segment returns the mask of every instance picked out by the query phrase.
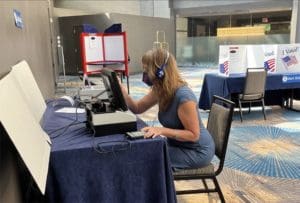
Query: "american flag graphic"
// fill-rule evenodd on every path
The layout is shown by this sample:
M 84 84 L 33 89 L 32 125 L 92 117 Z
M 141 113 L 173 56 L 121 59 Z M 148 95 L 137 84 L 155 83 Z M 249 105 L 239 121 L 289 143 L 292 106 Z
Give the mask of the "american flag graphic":
M 268 72 L 275 72 L 275 58 L 272 58 L 264 62 L 264 66 Z
M 282 58 L 283 63 L 286 69 L 288 69 L 289 66 L 293 65 L 298 64 L 298 62 L 295 56 L 293 55 L 291 56 L 286 56 Z
M 224 61 L 221 65 L 220 63 L 220 72 L 226 75 L 228 75 L 229 71 L 228 65 L 228 61 Z

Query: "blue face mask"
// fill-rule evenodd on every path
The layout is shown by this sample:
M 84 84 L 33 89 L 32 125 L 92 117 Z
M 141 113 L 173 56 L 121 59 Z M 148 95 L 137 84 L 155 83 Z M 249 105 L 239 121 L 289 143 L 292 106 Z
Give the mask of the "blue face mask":
M 153 86 L 153 84 L 148 75 L 146 72 L 143 72 L 143 76 L 142 81 L 149 86 Z

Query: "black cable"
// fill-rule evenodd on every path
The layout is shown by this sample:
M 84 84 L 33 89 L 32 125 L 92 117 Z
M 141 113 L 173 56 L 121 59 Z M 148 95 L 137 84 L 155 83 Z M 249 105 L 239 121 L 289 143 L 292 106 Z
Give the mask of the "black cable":
M 91 99 L 96 98 L 100 96 L 106 92 L 108 90 L 104 90 L 102 91 L 96 95 L 91 97 L 93 98 Z
M 81 122 L 77 122 L 78 120 L 78 109 L 81 104 L 82 104 L 86 105 L 84 103 L 79 100 L 74 100 L 79 102 L 77 106 L 76 105 L 75 116 L 75 120 L 73 121 L 69 124 L 60 128 L 56 129 L 55 130 L 48 133 L 49 135 L 49 136 L 54 133 L 60 130 L 64 129 L 63 132 L 55 136 L 54 136 L 50 138 L 54 139 L 64 134 L 69 128 L 70 127 L 74 125 L 83 124 L 81 123 L 86 123 L 86 121 Z
M 75 132 L 72 132 L 72 137 L 66 137 L 68 138 L 61 141 L 60 140 L 61 145 L 63 143 L 68 143 L 68 145 L 73 145 L 77 143 L 71 143 L 71 141 L 75 140 L 79 137 L 82 137 L 82 134 L 85 133 L 83 132 L 87 130 L 86 126 L 79 128 L 77 128 Z M 85 129 L 84 130 L 84 131 L 81 130 Z M 80 131 L 82 132 L 79 132 Z
M 96 144 L 95 143 L 95 136 L 96 132 L 94 128 L 92 126 L 91 129 L 93 132 L 92 137 L 93 135 L 93 142 L 92 146 L 94 150 L 98 153 L 102 154 L 113 153 L 115 156 L 115 152 L 120 151 L 124 151 L 130 149 L 131 149 L 131 144 L 128 140 L 124 140 L 108 141 L 100 142 Z M 109 144 L 109 143 L 113 144 L 118 143 L 127 145 L 125 147 L 123 146 L 120 148 L 115 149 L 116 146 L 121 146 L 119 145 L 108 146 L 112 148 L 109 150 L 105 150 L 101 145 L 105 144 Z
M 56 99 L 50 99 L 46 101 L 46 105 L 47 105 L 56 101 Z
M 118 140 L 114 141 L 109 141 L 101 142 L 97 143 L 97 149 L 101 149 L 97 151 L 100 153 L 113 153 L 119 151 L 123 151 L 127 150 L 131 148 L 131 143 L 127 140 Z M 106 147 L 105 146 L 101 146 L 101 145 L 110 143 L 113 144 L 118 144 L 118 143 L 121 145 L 117 145 L 109 146 L 112 148 L 109 150 L 107 150 L 102 147 Z
M 60 130 L 64 129 L 65 130 L 61 133 L 55 136 L 54 136 L 50 138 L 55 138 L 65 133 L 68 128 L 72 126 L 84 123 L 86 123 L 86 121 L 80 122 L 76 122 L 76 120 L 73 121 L 69 124 L 60 128 L 55 130 L 48 133 L 49 135 L 49 136 L 54 133 Z

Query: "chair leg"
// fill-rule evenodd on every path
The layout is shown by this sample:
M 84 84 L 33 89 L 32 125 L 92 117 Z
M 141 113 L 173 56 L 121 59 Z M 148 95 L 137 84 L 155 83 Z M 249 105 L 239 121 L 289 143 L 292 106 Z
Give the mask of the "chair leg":
M 202 179 L 203 184 L 206 190 L 208 189 L 208 187 L 205 179 Z
M 251 102 L 249 102 L 249 106 L 248 113 L 252 112 L 251 111 Z
M 239 101 L 238 99 L 239 105 L 240 116 L 241 122 L 243 122 L 242 113 L 242 107 L 240 99 Z
M 262 107 L 264 118 L 264 120 L 266 120 L 266 116 L 265 109 L 264 99 L 262 99 Z
M 219 197 L 222 203 L 225 203 L 225 199 L 223 195 L 220 187 L 216 178 L 215 176 L 213 179 L 213 181 L 214 183 L 217 191 L 219 195 Z

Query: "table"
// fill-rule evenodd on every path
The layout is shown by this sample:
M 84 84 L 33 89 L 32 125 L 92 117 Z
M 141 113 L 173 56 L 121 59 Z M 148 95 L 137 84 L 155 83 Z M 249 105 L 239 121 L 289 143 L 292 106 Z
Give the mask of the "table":
M 198 105 L 200 109 L 208 110 L 211 106 L 213 95 L 217 95 L 226 98 L 230 99 L 232 94 L 242 93 L 244 86 L 245 79 L 245 75 L 239 75 L 227 77 L 216 74 L 211 73 L 209 74 L 205 74 L 201 92 Z M 268 74 L 266 82 L 265 101 L 266 105 L 283 105 L 283 101 L 291 97 L 291 102 L 295 98 L 300 98 L 300 81 L 298 81 L 287 83 L 283 82 L 283 77 L 287 75 L 284 74 Z M 292 106 L 292 103 L 289 105 Z
M 52 146 L 46 190 L 46 198 L 48 202 L 102 202 L 112 203 L 119 202 L 176 202 L 176 197 L 171 167 L 170 166 L 166 142 L 164 138 L 152 139 L 143 139 L 130 141 L 122 134 L 98 137 L 93 137 L 93 133 L 86 128 L 84 123 L 78 123 L 85 121 L 85 113 L 77 114 L 77 125 L 72 125 L 67 129 L 63 127 L 59 136 L 54 131 L 71 123 L 76 119 L 76 114 L 55 113 L 55 111 L 63 106 L 57 105 L 53 106 L 53 102 L 50 102 L 44 115 L 44 122 L 43 127 L 52 138 Z M 145 124 L 139 119 L 137 128 L 141 128 Z

